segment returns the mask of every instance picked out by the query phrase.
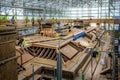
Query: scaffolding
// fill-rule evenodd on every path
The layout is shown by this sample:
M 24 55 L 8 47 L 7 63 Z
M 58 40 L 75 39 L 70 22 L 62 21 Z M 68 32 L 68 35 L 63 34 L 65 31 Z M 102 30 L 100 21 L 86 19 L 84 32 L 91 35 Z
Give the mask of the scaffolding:
M 89 5 L 91 9 L 91 18 L 96 19 L 98 18 L 98 14 L 100 16 L 101 14 L 102 18 L 106 18 L 106 15 L 108 15 L 112 18 L 114 18 L 114 16 L 109 14 L 110 13 L 105 14 L 105 12 L 99 13 L 98 10 L 100 11 L 100 7 L 102 4 L 102 9 L 107 12 L 109 12 L 110 11 L 109 8 L 109 0 L 1 0 L 0 3 L 0 14 L 3 15 L 8 15 L 10 16 L 16 13 L 18 17 L 19 16 L 25 15 L 24 14 L 26 11 L 27 13 L 27 15 L 30 16 L 34 15 L 35 16 L 39 16 L 45 18 L 43 17 L 49 18 L 53 17 L 58 18 L 63 18 L 67 17 L 75 19 L 76 17 L 81 18 L 83 16 L 88 16 L 89 12 L 87 9 Z M 120 1 L 118 0 L 110 0 L 111 11 L 113 11 L 115 9 L 111 7 L 114 7 L 113 3 L 114 1 L 116 5 L 119 5 Z M 118 17 L 115 17 L 115 19 L 119 18 L 120 14 L 119 16 L 119 10 L 120 12 L 119 6 L 115 6 L 117 11 L 115 13 L 116 13 Z M 105 6 L 108 7 L 108 8 L 105 8 Z M 113 15 L 113 12 L 111 12 L 112 13 Z M 80 15 L 83 14 L 82 16 Z

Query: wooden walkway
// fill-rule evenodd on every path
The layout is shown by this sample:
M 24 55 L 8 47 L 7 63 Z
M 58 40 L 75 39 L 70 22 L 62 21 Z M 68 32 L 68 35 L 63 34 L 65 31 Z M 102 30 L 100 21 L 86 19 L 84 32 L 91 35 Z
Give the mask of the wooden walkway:
M 91 60 L 90 62 L 84 73 L 85 74 L 85 78 L 86 80 L 90 80 L 91 78 L 92 73 L 91 75 L 92 72 L 93 74 L 93 79 L 91 80 L 109 80 L 104 77 L 105 76 L 100 75 L 101 70 L 102 72 L 102 67 L 104 66 L 102 66 L 100 61 L 101 59 L 102 58 L 107 57 L 107 56 L 106 52 L 102 52 L 99 54 L 101 54 L 98 64 L 97 63 L 96 59 L 92 59 L 92 66 L 91 65 Z M 103 47 L 103 51 L 107 51 L 110 43 L 110 37 L 107 37 L 106 41 L 105 39 L 105 45 Z M 91 67 L 92 67 L 92 71 L 91 72 Z M 96 68 L 96 69 L 95 70 L 95 68 Z

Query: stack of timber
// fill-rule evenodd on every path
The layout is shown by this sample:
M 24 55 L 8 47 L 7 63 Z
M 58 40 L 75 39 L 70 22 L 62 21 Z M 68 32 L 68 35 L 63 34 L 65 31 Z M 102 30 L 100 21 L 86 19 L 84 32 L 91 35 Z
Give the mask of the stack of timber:
M 50 37 L 54 37 L 54 31 L 53 24 L 51 23 L 45 23 L 47 24 L 42 24 L 42 35 L 45 36 Z
M 8 28 L 1 28 L 0 31 L 0 80 L 17 80 L 17 60 L 16 62 L 17 56 L 15 54 L 15 46 L 16 32 L 14 29 Z

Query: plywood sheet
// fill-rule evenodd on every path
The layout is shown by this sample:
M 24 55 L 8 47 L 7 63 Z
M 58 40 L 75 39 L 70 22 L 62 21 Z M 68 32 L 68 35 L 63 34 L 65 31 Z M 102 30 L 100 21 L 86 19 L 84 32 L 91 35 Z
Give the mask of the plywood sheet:
M 67 45 L 60 49 L 60 50 L 64 55 L 70 59 L 75 55 L 77 54 L 78 50 L 77 50 L 68 44 L 69 45 Z

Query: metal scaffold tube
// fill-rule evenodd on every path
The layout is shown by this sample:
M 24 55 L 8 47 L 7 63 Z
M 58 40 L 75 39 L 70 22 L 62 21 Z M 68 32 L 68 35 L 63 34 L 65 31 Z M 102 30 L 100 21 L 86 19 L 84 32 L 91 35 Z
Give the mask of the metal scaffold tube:
M 113 80 L 119 80 L 118 76 L 119 78 L 119 76 L 118 72 L 119 74 L 118 70 L 119 72 L 118 67 L 119 69 L 118 64 L 119 50 L 119 43 L 120 45 L 119 40 L 119 31 L 120 29 L 118 24 L 117 27 L 115 23 L 114 22 L 113 29 L 113 34 L 114 32 L 113 39 L 113 45 L 114 45 L 113 49 L 114 51 L 112 55 L 113 55 L 113 60 L 112 58 L 113 62 L 112 61 L 113 65 L 112 63 L 113 67 L 112 65 L 113 71 L 112 72 Z M 109 0 L 109 15 L 110 17 L 111 7 L 112 4 L 113 12 L 114 12 L 113 17 L 116 18 L 115 9 L 117 8 L 113 5 L 116 0 L 114 0 L 114 3 L 113 0 Z M 115 35 L 118 34 L 118 36 Z M 118 43 L 115 42 L 118 41 Z M 117 29 L 115 28 L 118 27 Z
M 57 61 L 57 80 L 62 80 L 62 56 L 60 52 L 60 40 L 59 38 L 58 44 L 58 48 Z

